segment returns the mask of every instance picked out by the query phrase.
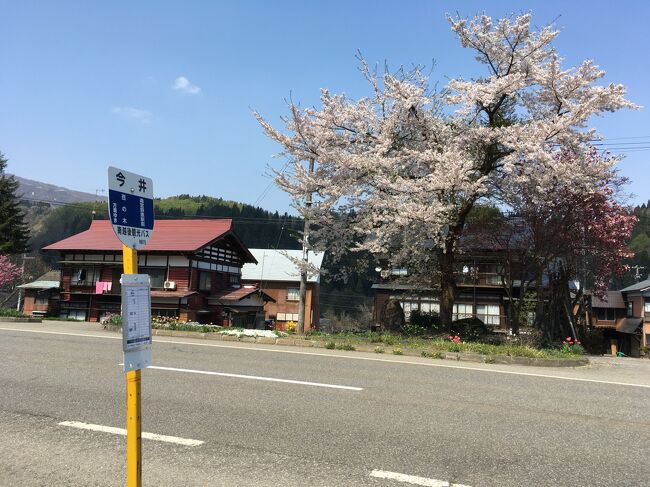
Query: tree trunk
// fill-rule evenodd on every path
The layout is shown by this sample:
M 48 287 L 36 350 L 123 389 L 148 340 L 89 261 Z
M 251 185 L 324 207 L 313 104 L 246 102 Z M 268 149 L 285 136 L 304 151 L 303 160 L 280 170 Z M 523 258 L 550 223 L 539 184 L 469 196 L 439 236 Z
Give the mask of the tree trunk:
M 451 329 L 454 302 L 456 297 L 456 281 L 454 271 L 455 257 L 453 251 L 453 246 L 446 243 L 446 251 L 439 251 L 440 267 L 440 319 L 443 329 L 447 330 Z

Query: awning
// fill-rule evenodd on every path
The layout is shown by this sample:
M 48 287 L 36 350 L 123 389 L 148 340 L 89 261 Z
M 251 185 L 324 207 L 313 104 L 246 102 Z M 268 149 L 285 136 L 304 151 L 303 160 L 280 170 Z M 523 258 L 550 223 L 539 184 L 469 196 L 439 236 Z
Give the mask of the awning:
M 626 318 L 617 325 L 616 330 L 619 332 L 629 334 L 634 334 L 640 326 L 642 322 L 642 318 Z
M 163 291 L 151 290 L 151 298 L 159 298 L 157 297 L 166 298 L 181 298 L 188 297 L 195 294 L 199 294 L 195 291 Z
M 37 289 L 42 290 L 55 289 L 59 288 L 59 281 L 35 281 L 17 286 L 17 288 L 24 289 Z

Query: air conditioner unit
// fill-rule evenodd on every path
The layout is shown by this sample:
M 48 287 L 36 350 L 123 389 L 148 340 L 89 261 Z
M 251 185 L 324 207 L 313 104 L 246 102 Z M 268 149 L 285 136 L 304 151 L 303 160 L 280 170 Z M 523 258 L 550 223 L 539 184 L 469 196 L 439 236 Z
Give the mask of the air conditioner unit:
M 175 290 L 176 288 L 176 282 L 174 281 L 164 281 L 163 288 L 167 290 Z

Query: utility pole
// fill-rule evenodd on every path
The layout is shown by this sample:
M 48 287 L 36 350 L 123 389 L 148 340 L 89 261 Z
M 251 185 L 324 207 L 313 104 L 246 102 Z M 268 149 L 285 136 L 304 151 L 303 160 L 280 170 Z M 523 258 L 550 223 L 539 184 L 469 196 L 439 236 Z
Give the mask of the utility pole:
M 636 266 L 631 266 L 630 269 L 634 269 L 635 271 L 635 281 L 639 282 L 641 278 L 641 276 L 640 271 L 646 268 L 644 266 L 634 265 Z
M 28 259 L 34 259 L 34 257 L 28 257 L 26 253 L 23 253 L 22 259 L 21 274 L 21 279 L 24 283 L 25 279 L 25 261 Z M 22 288 L 18 288 L 18 298 L 17 303 L 16 310 L 19 311 L 21 310 L 22 292 Z
M 301 269 L 301 277 L 299 295 L 299 307 L 297 333 L 300 335 L 304 334 L 305 328 L 306 302 L 307 280 L 307 273 L 309 246 L 308 242 L 309 238 L 309 231 L 310 225 L 308 211 L 307 211 L 304 216 L 304 224 L 302 244 L 303 257 L 303 265 Z M 307 210 L 311 208 L 312 204 L 312 194 L 310 191 L 306 196 L 306 206 Z M 314 171 L 314 158 L 309 158 L 309 175 L 311 176 Z

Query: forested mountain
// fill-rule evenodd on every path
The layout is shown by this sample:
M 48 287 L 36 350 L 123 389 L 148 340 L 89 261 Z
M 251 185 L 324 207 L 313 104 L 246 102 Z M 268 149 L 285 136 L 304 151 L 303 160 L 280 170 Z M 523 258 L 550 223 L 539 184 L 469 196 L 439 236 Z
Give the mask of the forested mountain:
M 636 281 L 635 276 L 638 273 L 641 280 L 646 279 L 650 273 L 650 200 L 647 204 L 643 204 L 634 209 L 634 214 L 637 216 L 638 220 L 635 226 L 629 246 L 630 250 L 636 255 L 626 261 L 630 268 L 620 283 L 615 283 L 615 288 L 619 288 L 618 285 L 625 286 L 632 284 Z M 638 271 L 636 266 L 639 266 Z
M 300 248 L 297 232 L 302 229 L 302 219 L 285 214 L 273 213 L 258 207 L 206 196 L 197 196 L 182 195 L 173 197 L 155 200 L 156 219 L 187 218 L 232 218 L 236 232 L 249 248 L 280 248 L 295 249 Z M 28 216 L 31 234 L 30 246 L 33 252 L 49 244 L 84 230 L 88 228 L 92 219 L 108 219 L 106 203 L 100 202 L 73 203 L 62 206 L 51 206 L 46 203 L 36 203 L 25 201 L 24 205 Z
M 106 197 L 102 195 L 94 194 L 70 189 L 39 181 L 29 179 L 14 175 L 14 177 L 19 184 L 17 194 L 26 200 L 33 202 L 43 201 L 58 204 L 101 201 L 106 201 Z

